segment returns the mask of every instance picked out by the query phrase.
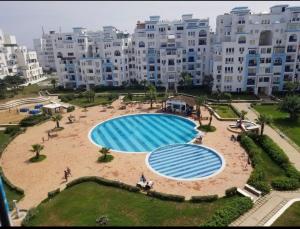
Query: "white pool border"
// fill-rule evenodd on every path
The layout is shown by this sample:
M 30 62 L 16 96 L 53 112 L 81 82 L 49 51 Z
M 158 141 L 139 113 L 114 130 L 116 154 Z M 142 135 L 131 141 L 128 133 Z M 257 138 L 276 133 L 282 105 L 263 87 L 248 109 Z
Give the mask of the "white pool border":
M 180 116 L 175 114 L 155 113 L 135 113 L 133 114 L 127 114 L 114 117 L 103 121 L 93 126 L 88 133 L 88 137 L 91 143 L 100 148 L 106 147 L 99 144 L 98 144 L 94 141 L 93 140 L 91 136 L 92 131 L 98 126 L 106 122 L 119 118 L 128 116 L 141 115 L 160 115 L 171 116 L 175 116 L 180 118 L 185 119 L 195 124 L 195 126 L 194 128 L 197 132 L 198 133 L 204 133 L 196 128 L 198 127 L 198 123 L 194 120 L 189 119 L 185 117 Z M 120 153 L 124 153 L 131 154 L 129 153 L 136 154 L 148 154 L 152 152 L 153 151 L 148 152 L 144 152 L 140 151 L 136 152 L 132 151 L 124 151 L 112 149 L 109 150 L 112 150 L 113 152 Z M 173 143 L 176 144 L 191 144 L 197 137 L 197 135 L 196 133 L 196 137 L 187 143 Z M 162 145 L 161 147 L 163 147 Z M 160 148 L 159 146 L 158 148 Z
M 223 171 L 225 167 L 226 163 L 224 157 L 218 152 L 216 150 L 201 144 L 201 145 L 194 144 L 188 143 L 179 143 L 175 144 L 171 144 L 160 147 L 152 151 L 146 155 L 145 162 L 148 169 L 154 173 L 165 178 L 173 180 L 182 181 L 196 181 L 205 180 L 217 175 Z M 173 145 L 190 145 L 198 147 L 202 147 L 212 151 L 220 157 L 222 164 L 218 171 L 208 176 L 196 178 L 185 178 L 187 179 L 182 178 L 178 178 L 165 175 L 160 173 L 153 168 L 151 166 L 149 163 L 149 157 L 151 156 L 152 152 L 159 149 L 165 147 L 170 146 Z

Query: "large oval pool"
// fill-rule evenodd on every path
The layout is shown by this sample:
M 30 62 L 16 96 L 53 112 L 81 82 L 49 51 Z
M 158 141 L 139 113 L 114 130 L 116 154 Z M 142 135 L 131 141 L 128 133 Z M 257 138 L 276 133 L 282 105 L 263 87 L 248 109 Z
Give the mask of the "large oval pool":
M 195 138 L 198 132 L 195 128 L 196 126 L 194 122 L 185 118 L 176 115 L 162 114 L 136 114 L 134 115 L 128 115 L 122 116 L 105 121 L 99 124 L 92 129 L 89 134 L 90 140 L 95 144 L 101 147 L 106 147 L 119 152 L 149 152 L 159 147 L 171 144 L 180 143 L 186 143 Z
M 156 173 L 167 178 L 179 180 L 199 180 L 207 178 L 217 174 L 223 169 L 225 163 L 223 157 L 213 149 L 206 147 L 202 145 L 186 144 L 173 144 L 156 149 L 146 156 L 146 163 L 151 170 Z

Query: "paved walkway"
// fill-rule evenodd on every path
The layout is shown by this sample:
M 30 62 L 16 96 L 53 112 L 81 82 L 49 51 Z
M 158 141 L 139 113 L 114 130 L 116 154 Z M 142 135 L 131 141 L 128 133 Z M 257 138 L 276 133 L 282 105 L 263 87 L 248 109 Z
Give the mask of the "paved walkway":
M 295 191 L 283 192 L 273 191 L 269 194 L 263 197 L 256 202 L 251 210 L 239 218 L 230 225 L 233 226 L 264 226 L 289 200 L 300 197 L 300 190 Z M 300 171 L 300 154 L 287 140 L 280 136 L 278 132 L 277 132 L 269 126 L 267 124 L 265 127 L 264 133 L 271 137 L 285 152 L 289 158 L 292 163 L 294 163 L 295 167 Z M 250 121 L 255 121 L 257 116 L 250 106 L 250 103 L 232 103 L 233 106 L 239 110 L 244 110 L 248 112 L 246 116 Z
M 277 132 L 274 129 L 267 125 L 265 125 L 265 128 L 264 133 L 271 137 L 285 152 L 289 158 L 290 160 L 295 166 L 299 171 L 300 169 L 300 152 L 298 152 L 296 148 L 293 146 Z M 250 108 L 250 103 L 233 103 L 231 104 L 239 110 L 244 110 L 248 112 L 246 116 L 250 121 L 254 121 L 257 117 L 256 113 L 252 109 L 248 109 Z

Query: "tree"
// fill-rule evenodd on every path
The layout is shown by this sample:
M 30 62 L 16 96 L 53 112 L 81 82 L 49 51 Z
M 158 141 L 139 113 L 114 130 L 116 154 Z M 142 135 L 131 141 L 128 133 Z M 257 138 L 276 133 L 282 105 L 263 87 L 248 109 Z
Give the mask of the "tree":
M 57 83 L 56 79 L 52 79 L 51 82 L 52 86 L 53 84 L 53 89 L 57 88 L 56 87 L 56 83 Z
M 202 107 L 205 103 L 207 98 L 205 97 L 207 96 L 200 96 L 196 98 L 196 103 L 197 109 L 196 107 L 198 120 L 199 121 L 199 125 L 202 126 L 201 117 L 201 105 Z
M 98 151 L 103 155 L 103 159 L 104 161 L 109 153 L 110 155 L 110 149 L 105 147 L 104 147 L 100 150 Z
M 187 88 L 185 87 L 192 85 L 192 78 L 190 74 L 191 73 L 183 72 L 181 73 L 181 77 L 183 84 L 185 90 Z
M 39 144 L 34 144 L 33 146 L 32 144 L 32 149 L 30 151 L 36 154 L 35 157 L 37 160 L 40 156 L 40 152 L 44 149 L 44 146 Z
M 4 80 L 8 86 L 12 88 L 14 90 L 18 89 L 19 87 L 19 85 L 23 84 L 27 81 L 25 79 L 18 75 L 13 75 L 15 76 L 6 76 L 4 79 Z
M 205 75 L 203 78 L 202 82 L 203 86 L 204 86 L 206 87 L 208 92 L 211 93 L 212 91 L 214 80 L 213 76 L 211 75 Z
M 150 99 L 150 107 L 152 110 L 153 100 L 156 99 L 157 94 L 156 89 L 157 88 L 153 85 L 151 83 L 148 87 L 148 95 Z
M 213 110 L 211 109 L 209 109 L 210 119 L 209 117 L 209 122 L 208 126 L 210 127 L 211 125 L 213 114 Z
M 240 115 L 240 119 L 243 120 L 244 120 L 246 115 L 248 112 L 244 110 L 241 110 Z
M 128 93 L 127 96 L 128 100 L 132 101 L 133 100 L 133 96 L 132 93 Z
M 256 120 L 257 123 L 261 125 L 261 133 L 259 134 L 263 135 L 265 124 L 269 124 L 271 121 L 271 117 L 265 114 L 260 114 L 258 118 Z
M 95 98 L 95 92 L 93 90 L 89 90 L 85 92 L 84 95 L 87 99 L 89 103 L 94 102 Z
M 287 94 L 289 95 L 293 95 L 295 91 L 296 91 L 299 86 L 299 82 L 288 82 L 284 84 L 284 87 L 286 91 L 287 89 Z
M 223 93 L 223 97 L 226 101 L 227 100 L 231 101 L 232 95 L 229 93 Z
M 7 86 L 6 82 L 4 80 L 0 79 L 0 99 L 2 99 L 6 98 Z
M 281 111 L 288 112 L 291 120 L 297 120 L 298 116 L 299 118 L 300 108 L 300 97 L 295 95 L 291 96 L 286 96 L 283 101 L 279 104 L 279 108 Z
M 52 121 L 56 122 L 56 128 L 60 128 L 59 122 L 61 121 L 62 117 L 62 115 L 58 114 L 52 116 Z

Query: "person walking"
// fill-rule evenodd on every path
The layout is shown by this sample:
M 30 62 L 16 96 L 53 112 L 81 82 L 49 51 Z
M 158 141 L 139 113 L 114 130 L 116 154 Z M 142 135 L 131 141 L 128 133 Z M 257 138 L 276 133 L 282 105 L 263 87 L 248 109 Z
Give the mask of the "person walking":
M 67 183 L 68 181 L 68 173 L 65 169 L 64 171 L 64 178 Z
M 71 173 L 71 171 L 69 167 L 66 168 L 66 169 L 68 176 L 72 176 Z

